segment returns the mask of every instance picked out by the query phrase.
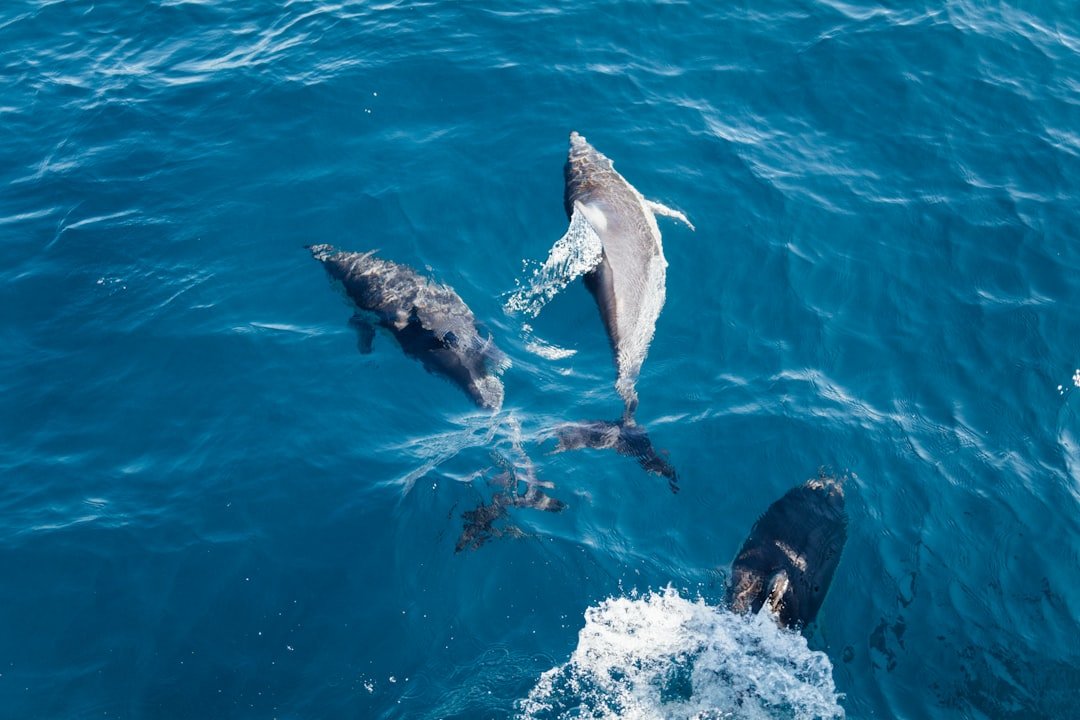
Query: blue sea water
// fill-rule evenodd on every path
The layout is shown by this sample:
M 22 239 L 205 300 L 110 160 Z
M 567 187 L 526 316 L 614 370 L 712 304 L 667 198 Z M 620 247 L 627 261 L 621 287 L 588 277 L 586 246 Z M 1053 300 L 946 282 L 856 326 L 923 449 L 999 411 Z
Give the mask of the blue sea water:
M 7 0 L 0 11 L 0 716 L 12 718 L 432 718 L 658 716 L 814 716 L 937 718 L 1074 717 L 1080 693 L 1080 319 L 1080 16 L 1072 2 L 793 0 L 758 2 L 428 2 Z M 550 429 L 561 421 L 619 417 L 611 354 L 593 301 L 578 280 L 548 305 L 527 333 L 503 303 L 566 229 L 561 174 L 569 131 L 581 131 L 646 196 L 686 212 L 697 232 L 660 218 L 668 267 L 667 300 L 639 383 L 639 419 L 680 472 L 680 493 L 611 451 L 553 452 Z M 380 253 L 454 286 L 510 358 L 504 411 L 493 418 L 380 336 L 371 355 L 358 354 L 345 306 L 302 246 L 316 241 Z M 803 641 L 718 611 L 727 567 L 754 521 L 780 494 L 824 468 L 846 476 L 849 539 L 817 626 Z M 559 514 L 512 510 L 512 532 L 470 552 L 454 553 L 463 513 L 492 496 L 489 467 L 515 443 L 508 416 L 521 423 L 521 445 L 567 508 Z M 574 354 L 547 358 L 530 349 L 536 337 Z

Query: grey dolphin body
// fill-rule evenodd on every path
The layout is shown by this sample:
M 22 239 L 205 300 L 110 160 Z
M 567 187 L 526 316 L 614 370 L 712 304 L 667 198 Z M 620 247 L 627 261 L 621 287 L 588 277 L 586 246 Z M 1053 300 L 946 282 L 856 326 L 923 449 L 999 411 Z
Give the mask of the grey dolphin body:
M 361 352 L 369 352 L 374 330 L 372 323 L 382 326 L 393 335 L 406 354 L 417 359 L 431 372 L 445 376 L 459 386 L 479 407 L 495 410 L 501 408 L 504 392 L 503 384 L 497 375 L 508 362 L 489 335 L 478 328 L 474 315 L 457 293 L 447 285 L 437 283 L 406 266 L 375 257 L 373 252 L 361 253 L 340 251 L 329 245 L 313 245 L 310 249 L 315 259 L 320 261 L 333 281 L 340 283 L 349 298 L 361 312 L 354 316 L 352 323 L 360 333 Z
M 569 219 L 574 220 L 575 213 L 581 212 L 601 241 L 600 259 L 593 270 L 585 275 L 585 284 L 595 298 L 614 352 L 617 371 L 616 386 L 625 403 L 625 414 L 630 417 L 637 408 L 638 399 L 635 386 L 655 330 L 655 325 L 665 300 L 667 267 L 655 214 L 661 214 L 679 218 L 693 228 L 683 214 L 646 199 L 615 170 L 612 161 L 599 152 L 578 133 L 572 131 L 565 173 L 564 206 Z
M 599 240 L 599 249 L 594 266 L 584 277 L 585 284 L 595 299 L 613 351 L 617 372 L 616 387 L 624 402 L 624 417 L 616 423 L 596 422 L 567 427 L 560 431 L 560 450 L 584 447 L 611 447 L 623 454 L 634 456 L 645 469 L 666 477 L 675 489 L 675 469 L 658 455 L 644 430 L 635 424 L 633 416 L 638 404 L 636 383 L 655 331 L 655 325 L 665 300 L 667 265 L 655 216 L 659 214 L 677 218 L 694 228 L 682 213 L 646 199 L 615 170 L 611 160 L 599 152 L 578 133 L 572 131 L 565 173 L 564 206 L 572 227 L 586 221 Z
M 844 508 L 844 494 L 840 483 L 832 478 L 819 477 L 794 488 L 771 505 L 755 524 L 733 563 L 727 594 L 728 605 L 736 612 L 756 612 L 767 605 L 780 624 L 788 628 L 804 627 L 814 620 L 822 604 L 838 564 L 847 534 L 847 519 Z

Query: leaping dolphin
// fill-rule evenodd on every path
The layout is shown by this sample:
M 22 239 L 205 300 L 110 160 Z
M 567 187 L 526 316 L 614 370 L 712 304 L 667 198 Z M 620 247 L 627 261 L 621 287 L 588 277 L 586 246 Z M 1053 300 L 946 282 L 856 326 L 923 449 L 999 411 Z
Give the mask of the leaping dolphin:
M 837 480 L 822 476 L 792 489 L 771 505 L 755 524 L 734 561 L 727 591 L 727 602 L 734 612 L 758 612 L 765 605 L 783 627 L 802 629 L 814 620 L 823 602 L 838 564 L 847 534 L 847 518 L 845 513 L 843 488 Z
M 480 330 L 471 310 L 451 287 L 435 282 L 406 266 L 376 257 L 374 251 L 363 253 L 341 251 L 329 245 L 322 244 L 309 247 L 316 260 L 320 261 L 333 281 L 339 283 L 359 311 L 350 322 L 359 332 L 361 353 L 370 353 L 374 332 L 373 323 L 391 332 L 406 354 L 419 360 L 427 370 L 447 377 L 462 389 L 482 409 L 500 410 L 505 390 L 498 375 L 508 364 L 506 357 L 495 345 L 489 333 Z
M 589 144 L 581 134 L 571 132 L 565 171 L 564 207 L 571 224 L 565 236 L 558 241 L 530 287 L 513 297 L 507 307 L 525 310 L 535 315 L 545 302 L 575 277 L 584 274 L 584 283 L 594 297 L 612 347 L 617 371 L 616 388 L 625 403 L 623 417 L 617 422 L 593 422 L 560 428 L 558 450 L 586 447 L 609 448 L 637 458 L 644 469 L 666 477 L 674 491 L 677 478 L 674 468 L 657 453 L 644 430 L 636 425 L 633 416 L 638 404 L 636 386 L 666 295 L 666 261 L 655 216 L 662 215 L 678 219 L 694 229 L 683 213 L 647 199 L 614 169 L 612 161 Z

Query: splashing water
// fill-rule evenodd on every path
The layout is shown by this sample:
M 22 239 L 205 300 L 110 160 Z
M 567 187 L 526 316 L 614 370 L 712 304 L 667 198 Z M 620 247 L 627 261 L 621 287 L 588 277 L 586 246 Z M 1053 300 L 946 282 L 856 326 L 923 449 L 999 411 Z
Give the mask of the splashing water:
M 581 212 L 575 211 L 567 231 L 554 245 L 543 265 L 535 269 L 527 285 L 519 287 L 503 307 L 509 314 L 522 312 L 531 317 L 536 317 L 544 306 L 572 281 L 590 271 L 601 261 L 602 245 L 600 238 Z
M 520 717 L 530 720 L 554 718 L 616 718 L 641 720 L 659 718 L 844 718 L 832 677 L 832 666 L 825 653 L 810 650 L 801 634 L 779 628 L 767 615 L 738 615 L 717 607 L 683 598 L 670 586 L 663 591 L 627 598 L 611 598 L 587 610 L 577 646 L 568 662 L 544 673 L 529 695 L 519 703 Z

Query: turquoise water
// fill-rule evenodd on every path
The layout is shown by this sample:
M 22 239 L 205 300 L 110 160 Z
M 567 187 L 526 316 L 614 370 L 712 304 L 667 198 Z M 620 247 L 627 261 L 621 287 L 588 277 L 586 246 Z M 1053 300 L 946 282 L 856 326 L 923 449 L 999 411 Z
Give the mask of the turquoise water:
M 685 717 L 708 708 L 750 717 L 847 713 L 847 717 L 990 718 L 1073 717 L 1080 694 L 1080 374 L 1080 20 L 1071 3 L 612 2 L 562 4 L 443 2 L 8 2 L 0 8 L 0 570 L 0 705 L 6 718 L 349 718 L 601 716 L 606 702 L 624 715 Z M 697 232 L 662 218 L 668 295 L 639 383 L 639 418 L 679 473 L 680 493 L 610 451 L 553 454 L 549 430 L 560 421 L 619 417 L 611 354 L 593 301 L 578 280 L 529 323 L 502 310 L 508 297 L 565 230 L 562 171 L 569 131 L 582 131 L 644 195 L 686 212 Z M 358 354 L 348 310 L 303 246 L 315 242 L 372 250 L 452 284 L 510 357 L 504 411 L 493 418 L 380 336 L 371 355 Z M 849 540 L 817 625 L 806 642 L 717 610 L 727 568 L 754 521 L 773 500 L 823 467 L 848 475 Z M 491 496 L 492 454 L 509 455 L 515 420 L 522 444 L 565 512 L 512 511 L 513 533 L 455 555 L 463 514 Z M 537 338 L 574 354 L 555 359 L 534 353 Z

